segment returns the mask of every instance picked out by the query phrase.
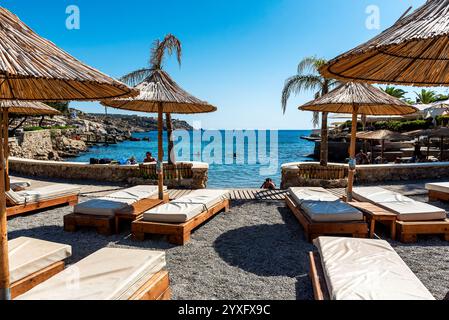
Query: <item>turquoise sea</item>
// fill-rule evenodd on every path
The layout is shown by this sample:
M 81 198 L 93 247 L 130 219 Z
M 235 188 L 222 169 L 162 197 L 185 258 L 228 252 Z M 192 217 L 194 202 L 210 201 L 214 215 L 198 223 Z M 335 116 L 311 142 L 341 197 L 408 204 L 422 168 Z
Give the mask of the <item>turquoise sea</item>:
M 311 131 L 298 131 L 182 131 L 176 132 L 175 147 L 177 152 L 176 159 L 188 161 L 202 161 L 210 164 L 208 186 L 212 188 L 259 188 L 266 178 L 272 178 L 279 187 L 281 178 L 281 164 L 299 161 L 313 161 L 307 156 L 313 153 L 314 143 L 300 139 L 301 136 L 309 135 Z M 153 157 L 157 158 L 157 132 L 149 132 L 145 133 L 136 133 L 132 136 L 141 139 L 147 137 L 150 141 L 131 142 L 127 141 L 116 145 L 92 147 L 88 152 L 70 161 L 83 162 L 89 162 L 90 158 L 107 158 L 117 160 L 125 160 L 133 156 L 139 161 L 143 160 L 147 151 L 153 152 Z M 164 133 L 164 139 L 165 151 L 167 139 Z

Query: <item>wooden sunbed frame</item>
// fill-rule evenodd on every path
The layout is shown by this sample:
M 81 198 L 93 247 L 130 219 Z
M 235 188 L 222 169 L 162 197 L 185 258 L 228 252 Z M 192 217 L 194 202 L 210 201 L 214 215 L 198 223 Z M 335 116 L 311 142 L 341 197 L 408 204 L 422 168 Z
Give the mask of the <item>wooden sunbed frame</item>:
M 133 222 L 131 227 L 133 239 L 137 241 L 145 241 L 145 234 L 150 234 L 167 235 L 170 243 L 177 245 L 184 245 L 190 240 L 191 232 L 205 222 L 209 220 L 220 212 L 223 211 L 228 212 L 230 208 L 230 199 L 225 199 L 208 210 L 203 212 L 187 222 L 179 224 L 175 224 L 151 222 L 146 222 L 141 218 Z
M 44 282 L 65 269 L 65 265 L 64 261 L 60 261 L 53 264 L 43 269 L 32 274 L 25 278 L 11 284 L 11 298 L 13 299 L 25 293 L 33 288 L 38 285 Z
M 416 243 L 418 235 L 441 235 L 445 241 L 449 241 L 449 219 L 443 219 L 445 220 L 425 221 L 404 221 L 396 220 L 396 235 L 399 236 L 399 241 L 403 243 Z M 383 210 L 383 208 L 374 203 L 370 202 L 373 206 L 378 207 Z M 392 212 L 387 209 L 384 209 L 385 211 Z M 356 199 L 354 201 L 358 202 Z
M 449 202 L 449 193 L 438 191 L 432 190 L 428 190 L 429 201 L 436 201 Z
M 152 277 L 129 298 L 129 300 L 171 300 L 171 293 L 169 276 L 168 271 L 162 270 Z M 58 262 L 19 281 L 11 285 L 11 298 L 13 299 L 27 292 L 33 288 L 49 279 L 60 272 L 64 270 L 65 265 L 64 262 Z
M 308 215 L 304 212 L 300 208 L 288 194 L 285 199 L 287 205 L 296 217 L 302 226 L 306 235 L 307 241 L 311 242 L 320 236 L 331 235 L 350 235 L 355 238 L 366 238 L 368 235 L 368 226 L 365 221 L 333 222 L 313 222 Z
M 152 300 L 160 300 L 158 301 L 167 300 L 171 300 L 171 293 L 169 275 L 166 270 L 163 270 L 158 273 L 154 275 L 151 279 L 135 292 L 133 296 L 128 300 L 145 300 L 147 301 Z
M 121 220 L 134 221 L 142 217 L 143 213 L 151 209 L 169 201 L 169 197 L 168 194 L 164 194 L 164 200 L 156 199 L 143 199 L 128 207 L 119 211 L 113 216 L 99 216 L 72 213 L 64 216 L 64 231 L 69 232 L 75 232 L 82 227 L 91 227 L 96 229 L 98 234 L 109 236 L 113 234 L 114 232 L 119 233 L 119 228 Z
M 10 218 L 20 215 L 47 208 L 54 207 L 66 204 L 71 206 L 75 206 L 79 200 L 79 195 L 71 195 L 37 202 L 27 203 L 22 205 L 18 205 L 12 206 L 7 207 L 7 217 Z
M 310 268 L 310 273 L 309 275 L 311 279 L 313 288 L 314 296 L 315 300 L 319 301 L 330 300 L 330 295 L 328 291 L 324 274 L 319 254 L 314 252 L 309 252 Z

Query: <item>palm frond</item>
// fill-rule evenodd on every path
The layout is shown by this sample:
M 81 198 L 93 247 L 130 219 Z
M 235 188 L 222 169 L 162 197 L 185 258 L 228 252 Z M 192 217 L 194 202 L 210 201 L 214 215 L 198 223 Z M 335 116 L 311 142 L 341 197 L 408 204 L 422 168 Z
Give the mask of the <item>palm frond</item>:
M 297 73 L 300 74 L 307 74 L 309 73 L 314 74 L 318 74 L 318 69 L 323 65 L 327 63 L 327 60 L 326 60 L 322 58 L 318 58 L 315 56 L 309 56 L 311 57 L 307 57 L 300 61 L 297 68 Z
M 316 128 L 319 126 L 320 118 L 320 112 L 313 112 L 313 120 L 312 118 L 313 127 Z
M 290 97 L 292 93 L 298 94 L 300 91 L 320 90 L 322 84 L 320 76 L 315 76 L 311 75 L 305 76 L 296 75 L 287 79 L 282 93 L 282 109 L 284 113 L 286 112 L 287 104 Z
M 171 34 L 169 34 L 161 41 L 157 40 L 153 45 L 150 62 L 153 69 L 162 69 L 162 66 L 164 59 L 166 53 L 171 56 L 175 52 L 176 52 L 178 64 L 181 65 L 182 49 L 181 41 Z
M 131 86 L 135 86 L 141 82 L 147 77 L 150 75 L 152 70 L 148 68 L 144 68 L 137 70 L 130 73 L 120 78 L 119 80 Z

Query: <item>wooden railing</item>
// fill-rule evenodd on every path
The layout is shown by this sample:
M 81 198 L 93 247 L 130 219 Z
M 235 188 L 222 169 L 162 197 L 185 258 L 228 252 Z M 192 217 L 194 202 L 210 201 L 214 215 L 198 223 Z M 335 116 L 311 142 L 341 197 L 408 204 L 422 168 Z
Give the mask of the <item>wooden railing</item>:
M 318 180 L 339 180 L 347 178 L 348 174 L 348 166 L 340 166 L 334 165 L 322 166 L 318 164 L 302 164 L 297 167 L 299 167 L 299 177 L 303 179 Z
M 192 164 L 180 164 L 172 165 L 164 164 L 163 169 L 164 176 L 164 180 L 172 180 L 189 179 L 193 178 Z M 156 168 L 156 164 L 142 164 L 139 166 L 140 170 L 140 174 L 142 178 L 153 180 L 157 180 L 158 177 Z

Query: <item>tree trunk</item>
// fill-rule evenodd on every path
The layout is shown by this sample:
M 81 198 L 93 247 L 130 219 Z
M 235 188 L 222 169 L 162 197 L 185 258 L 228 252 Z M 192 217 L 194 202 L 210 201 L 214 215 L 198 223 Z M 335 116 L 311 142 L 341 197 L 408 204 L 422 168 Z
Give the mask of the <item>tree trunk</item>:
M 176 162 L 174 151 L 174 143 L 172 139 L 173 131 L 173 127 L 171 115 L 170 113 L 167 113 L 166 116 L 167 140 L 168 142 L 168 164 L 175 164 Z
M 37 126 L 42 127 L 43 123 L 44 119 L 45 121 L 45 116 L 42 116 L 40 122 L 39 120 L 39 125 Z
M 15 132 L 26 122 L 27 118 L 28 117 L 24 117 L 23 119 L 16 127 L 11 130 L 11 134 L 14 135 L 15 135 Z
M 321 145 L 320 160 L 320 164 L 323 166 L 327 166 L 328 162 L 328 113 L 323 111 L 322 115 L 321 136 Z

